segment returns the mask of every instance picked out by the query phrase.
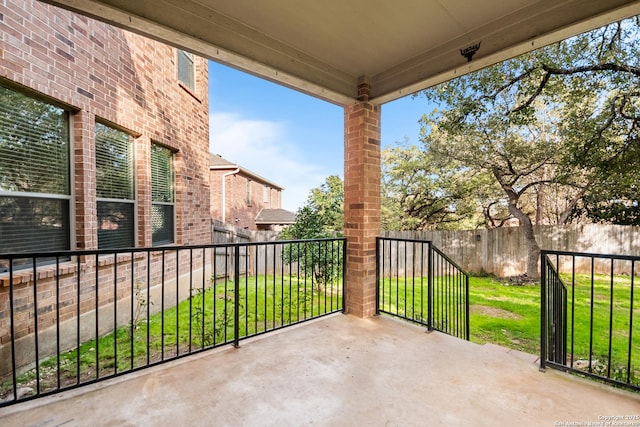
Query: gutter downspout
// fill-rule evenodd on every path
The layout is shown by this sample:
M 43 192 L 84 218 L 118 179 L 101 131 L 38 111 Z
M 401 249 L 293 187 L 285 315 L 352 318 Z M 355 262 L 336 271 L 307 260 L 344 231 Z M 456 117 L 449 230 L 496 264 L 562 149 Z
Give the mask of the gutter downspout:
M 232 175 L 237 174 L 240 170 L 240 168 L 236 168 L 236 169 L 230 172 L 223 174 L 221 180 L 222 178 L 222 201 L 221 205 L 222 211 L 222 222 L 226 224 L 226 186 L 225 188 L 226 177 Z

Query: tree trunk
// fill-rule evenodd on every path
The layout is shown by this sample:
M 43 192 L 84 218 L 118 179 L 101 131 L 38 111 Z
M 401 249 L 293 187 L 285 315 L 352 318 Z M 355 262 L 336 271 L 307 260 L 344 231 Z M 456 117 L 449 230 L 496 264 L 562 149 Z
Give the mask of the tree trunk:
M 539 273 L 538 264 L 540 253 L 540 249 L 535 237 L 532 222 L 528 215 L 520 209 L 517 205 L 520 195 L 515 191 L 511 185 L 504 183 L 499 169 L 493 168 L 492 172 L 506 194 L 509 200 L 508 209 L 511 215 L 519 220 L 520 224 L 523 228 L 526 242 L 527 252 L 526 275 L 528 279 L 536 279 L 540 277 Z
M 527 252 L 527 257 L 526 276 L 530 279 L 535 279 L 539 278 L 539 272 L 538 263 L 540 255 L 540 249 L 535 237 L 532 223 L 529 217 L 514 204 L 510 203 L 509 206 L 509 210 L 513 216 L 517 218 L 523 228 L 526 242 Z

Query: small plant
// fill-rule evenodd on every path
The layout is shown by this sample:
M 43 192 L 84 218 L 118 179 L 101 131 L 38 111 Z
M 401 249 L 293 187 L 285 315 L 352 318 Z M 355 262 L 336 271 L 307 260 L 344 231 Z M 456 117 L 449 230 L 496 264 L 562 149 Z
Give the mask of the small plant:
M 141 282 L 137 280 L 134 293 L 135 307 L 134 315 L 130 322 L 129 335 L 129 339 L 134 340 L 134 333 L 139 327 L 139 322 L 141 318 L 145 312 L 147 305 L 153 305 L 153 301 L 148 301 L 143 294 Z

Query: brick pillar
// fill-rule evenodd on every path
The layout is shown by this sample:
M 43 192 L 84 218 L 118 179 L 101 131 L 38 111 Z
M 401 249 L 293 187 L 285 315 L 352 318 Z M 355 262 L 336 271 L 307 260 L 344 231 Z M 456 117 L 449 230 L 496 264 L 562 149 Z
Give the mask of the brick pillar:
M 89 250 L 98 248 L 97 235 L 97 206 L 96 197 L 95 140 L 95 115 L 84 110 L 73 115 L 73 130 L 74 152 L 73 157 L 75 178 L 74 182 L 75 200 L 75 234 L 76 248 L 80 250 L 85 249 Z
M 344 204 L 345 235 L 347 239 L 346 270 L 346 307 L 348 313 L 361 317 L 369 317 L 375 313 L 376 284 L 375 280 L 376 262 L 375 238 L 380 234 L 380 117 L 381 111 L 380 106 L 369 102 L 369 85 L 362 81 L 358 88 L 359 102 L 354 105 L 345 106 L 345 172 Z
M 151 144 L 144 134 L 142 137 L 134 139 L 135 155 L 135 170 L 137 205 L 137 238 L 134 243 L 139 246 L 146 247 L 152 247 L 151 204 L 151 152 L 150 154 Z

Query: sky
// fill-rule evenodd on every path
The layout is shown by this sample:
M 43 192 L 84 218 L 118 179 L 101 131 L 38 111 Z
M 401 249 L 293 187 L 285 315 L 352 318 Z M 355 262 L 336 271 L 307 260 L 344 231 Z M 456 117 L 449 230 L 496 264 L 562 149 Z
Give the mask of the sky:
M 295 212 L 304 205 L 311 189 L 316 188 L 323 184 L 329 175 L 338 175 L 343 179 L 344 149 L 343 108 L 211 61 L 209 67 L 210 151 L 223 157 L 283 187 L 282 208 Z M 408 139 L 412 143 L 419 143 L 419 119 L 427 110 L 424 98 L 407 97 L 382 105 L 381 143 L 383 148 Z

